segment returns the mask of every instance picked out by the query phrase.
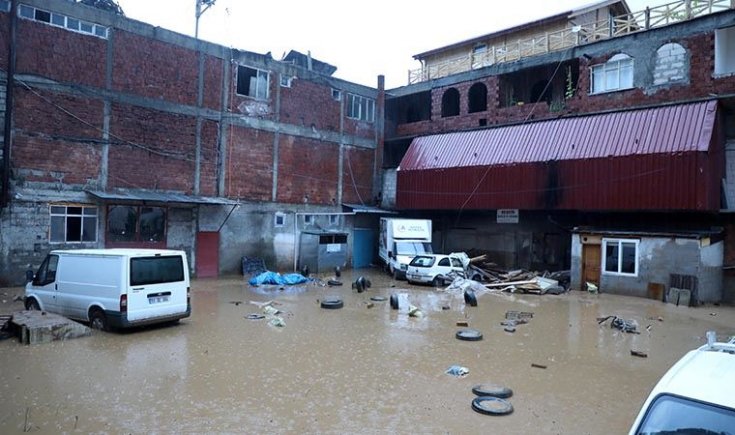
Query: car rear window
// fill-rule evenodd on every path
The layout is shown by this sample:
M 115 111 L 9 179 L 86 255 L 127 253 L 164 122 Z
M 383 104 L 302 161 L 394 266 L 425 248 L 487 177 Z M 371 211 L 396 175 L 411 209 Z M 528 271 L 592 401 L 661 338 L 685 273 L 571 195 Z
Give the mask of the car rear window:
M 184 281 L 184 276 L 183 261 L 181 256 L 156 256 L 154 257 L 144 257 L 132 258 L 130 261 L 130 282 L 132 286 L 177 282 Z
M 636 433 L 642 434 L 731 434 L 735 425 L 735 410 L 672 395 L 660 395 L 652 402 L 640 427 Z

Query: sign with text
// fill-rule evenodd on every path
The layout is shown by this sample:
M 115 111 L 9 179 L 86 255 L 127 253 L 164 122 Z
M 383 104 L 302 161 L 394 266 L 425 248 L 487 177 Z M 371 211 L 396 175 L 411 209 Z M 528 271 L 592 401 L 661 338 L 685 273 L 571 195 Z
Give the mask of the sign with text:
M 497 209 L 497 223 L 519 223 L 519 209 Z

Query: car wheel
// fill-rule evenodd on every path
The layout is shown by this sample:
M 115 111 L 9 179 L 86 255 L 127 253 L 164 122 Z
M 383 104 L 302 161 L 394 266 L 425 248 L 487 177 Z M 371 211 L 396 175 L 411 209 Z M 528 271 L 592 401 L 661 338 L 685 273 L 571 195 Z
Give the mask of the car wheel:
M 108 331 L 108 323 L 105 315 L 103 311 L 99 309 L 94 309 L 89 313 L 90 323 L 90 327 L 97 330 L 104 331 Z
M 437 287 L 439 287 L 444 285 L 444 279 L 438 276 L 432 280 L 432 286 Z
M 472 409 L 479 413 L 487 415 L 506 415 L 513 412 L 513 406 L 507 401 L 500 398 L 489 396 L 484 396 L 480 397 L 476 397 L 472 402 Z
M 392 274 L 393 279 L 395 280 L 399 280 L 400 278 L 400 274 L 398 270 L 399 269 L 393 269 Z
M 321 302 L 321 308 L 328 309 L 339 309 L 343 307 L 343 301 L 340 299 L 326 299 L 322 301 Z
M 394 294 L 393 293 L 390 297 L 390 305 L 392 309 L 397 310 L 399 309 L 399 302 L 398 295 Z
M 500 398 L 505 399 L 511 397 L 513 393 L 511 389 L 501 385 L 493 384 L 481 384 L 473 386 L 472 390 L 473 393 L 478 396 L 488 396 Z
M 40 311 L 40 306 L 36 299 L 34 298 L 30 298 L 25 300 L 25 306 L 26 310 L 35 311 Z

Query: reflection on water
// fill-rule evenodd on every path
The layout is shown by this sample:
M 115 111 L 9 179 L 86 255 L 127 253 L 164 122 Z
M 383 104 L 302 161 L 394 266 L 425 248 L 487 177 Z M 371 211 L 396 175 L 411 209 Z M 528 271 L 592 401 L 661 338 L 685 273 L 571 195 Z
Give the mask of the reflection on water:
M 641 299 L 578 293 L 556 296 L 488 294 L 479 297 L 477 308 L 465 306 L 462 295 L 450 295 L 425 286 L 412 286 L 379 273 L 360 271 L 374 283 L 370 290 L 358 294 L 348 285 L 359 275 L 345 271 L 342 288 L 310 284 L 291 287 L 250 287 L 243 278 L 198 281 L 193 283 L 193 315 L 176 326 L 149 328 L 123 333 L 100 333 L 88 338 L 28 347 L 9 340 L 0 343 L 0 433 L 43 432 L 317 432 L 581 433 L 625 433 L 649 390 L 666 369 L 687 351 L 701 345 L 706 329 L 716 329 L 722 336 L 735 334 L 735 309 L 722 307 L 684 308 Z M 473 384 L 496 382 L 512 387 L 514 414 L 497 419 L 470 410 Z M 246 320 L 245 315 L 262 311 L 248 301 L 262 302 L 275 300 L 287 323 L 284 328 L 271 327 L 266 320 Z M 425 315 L 420 318 L 409 317 L 404 310 L 392 310 L 388 301 L 370 301 L 370 296 L 388 296 L 401 293 Z M 609 314 L 637 320 L 642 334 L 626 334 L 596 321 Z M 500 324 L 509 310 L 533 312 L 534 317 L 510 334 Z M 485 335 L 481 342 L 456 340 L 457 322 L 465 322 Z M 344 299 L 344 309 L 322 310 L 318 302 L 333 295 Z M 470 368 L 469 376 L 454 379 L 443 372 L 454 363 Z M 631 357 L 630 349 L 647 352 L 648 358 Z

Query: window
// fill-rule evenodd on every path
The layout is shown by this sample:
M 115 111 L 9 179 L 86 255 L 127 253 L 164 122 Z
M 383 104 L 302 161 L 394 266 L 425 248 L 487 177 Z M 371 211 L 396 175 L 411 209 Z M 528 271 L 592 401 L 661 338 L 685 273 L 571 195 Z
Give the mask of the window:
M 58 264 L 59 255 L 50 255 L 46 257 L 46 258 L 39 268 L 39 269 L 32 283 L 37 286 L 42 286 L 47 285 L 55 281 Z
M 442 101 L 441 116 L 444 117 L 457 116 L 460 112 L 459 103 L 460 105 L 460 98 L 459 91 L 454 88 L 448 88 L 442 96 Z
M 339 224 L 339 220 L 340 216 L 338 215 L 329 215 L 329 224 L 334 226 Z
M 347 234 L 335 234 L 333 235 L 329 234 L 319 235 L 319 244 L 347 244 Z
M 633 59 L 625 54 L 617 54 L 607 62 L 603 64 L 592 66 L 591 73 L 591 93 L 595 94 L 633 88 Z
M 285 214 L 278 211 L 275 215 L 274 226 L 277 227 L 283 227 L 285 224 Z
M 293 77 L 289 76 L 281 75 L 280 78 L 280 86 L 290 88 L 292 85 Z
M 735 424 L 735 410 L 725 407 L 663 393 L 652 402 L 640 427 L 635 433 L 648 434 L 684 433 L 703 434 L 721 434 L 730 433 Z
M 468 112 L 471 113 L 482 112 L 487 110 L 487 90 L 486 86 L 482 83 L 474 83 L 470 88 L 468 92 Z
M 165 241 L 166 216 L 166 209 L 158 207 L 113 205 L 108 208 L 107 219 L 107 240 L 111 242 L 161 242 Z
M 311 225 L 309 224 L 313 224 L 314 218 L 313 220 L 313 215 L 304 215 L 303 220 L 304 218 L 304 224 Z
M 237 72 L 237 94 L 247 96 L 258 99 L 268 99 L 269 77 L 269 72 L 240 65 L 238 65 Z
M 0 0 L 0 11 L 10 12 L 10 1 L 8 0 Z
M 97 207 L 56 205 L 50 206 L 50 243 L 57 243 L 93 242 L 97 241 L 97 231 L 98 216 Z
M 638 272 L 638 250 L 639 240 L 624 240 L 603 239 L 603 271 L 607 274 L 613 274 L 637 276 Z
M 438 266 L 450 267 L 450 262 L 449 258 L 443 258 L 438 262 Z
M 103 38 L 107 38 L 107 27 L 74 18 L 54 12 L 47 11 L 30 6 L 21 4 L 19 6 L 18 13 L 20 17 L 49 24 L 56 27 L 62 27 L 72 31 Z M 0 0 L 0 9 L 3 9 L 6 4 L 9 11 L 9 2 L 6 0 Z
M 715 30 L 715 56 L 714 75 L 725 75 L 735 73 L 735 27 L 729 27 Z
M 374 122 L 375 110 L 375 101 L 369 98 L 347 93 L 347 117 L 368 122 Z
M 332 88 L 331 91 L 332 98 L 337 101 L 341 101 L 341 91 L 337 89 Z
M 138 286 L 185 281 L 184 278 L 183 260 L 181 256 L 159 256 L 155 257 L 139 257 L 130 259 L 130 286 Z

